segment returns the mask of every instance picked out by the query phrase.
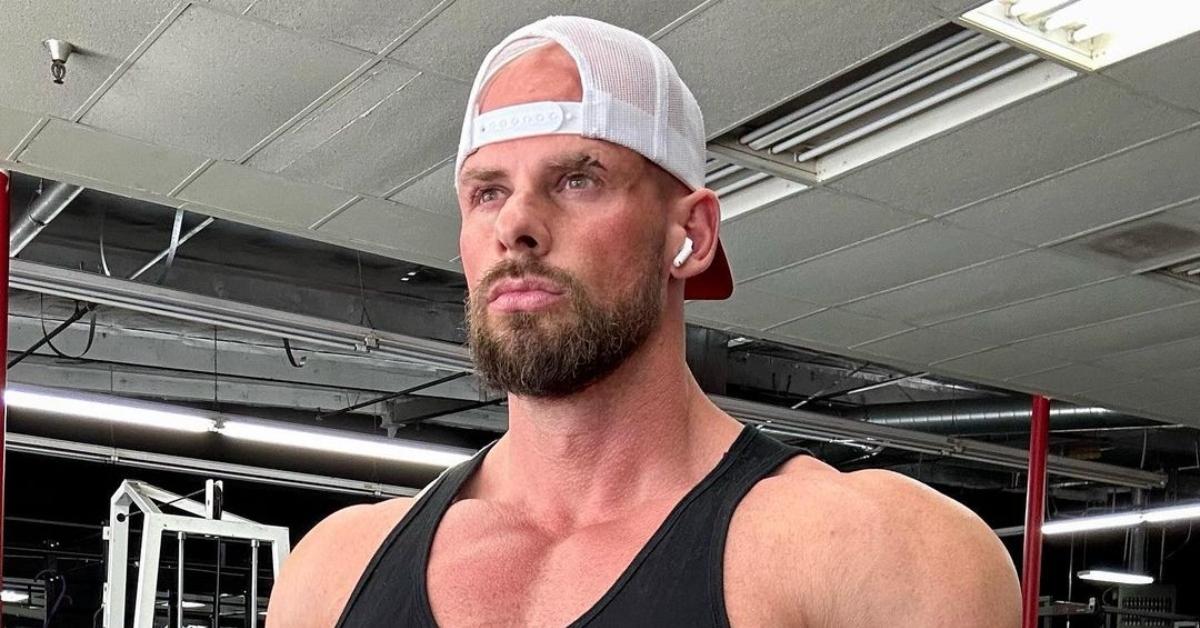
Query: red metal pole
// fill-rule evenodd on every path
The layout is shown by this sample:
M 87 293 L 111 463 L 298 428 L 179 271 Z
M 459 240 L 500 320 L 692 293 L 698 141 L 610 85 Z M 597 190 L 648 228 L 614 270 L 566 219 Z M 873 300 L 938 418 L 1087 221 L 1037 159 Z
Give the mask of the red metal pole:
M 0 225 L 4 225 L 3 244 L 0 248 L 0 277 L 2 283 L 0 287 L 0 355 L 4 356 L 0 363 L 0 589 L 3 589 L 4 527 L 4 488 L 6 480 L 6 403 L 3 399 L 7 384 L 8 314 L 9 253 L 8 227 L 10 222 L 9 213 L 10 207 L 9 203 L 10 181 L 8 172 L 0 168 Z M 0 599 L 0 618 L 3 612 L 3 603 Z M 4 622 L 0 619 L 0 626 Z
M 1034 396 L 1033 400 L 1029 455 L 1028 480 L 1022 574 L 1022 628 L 1037 628 L 1042 556 L 1042 528 L 1044 517 L 1050 400 L 1042 396 Z

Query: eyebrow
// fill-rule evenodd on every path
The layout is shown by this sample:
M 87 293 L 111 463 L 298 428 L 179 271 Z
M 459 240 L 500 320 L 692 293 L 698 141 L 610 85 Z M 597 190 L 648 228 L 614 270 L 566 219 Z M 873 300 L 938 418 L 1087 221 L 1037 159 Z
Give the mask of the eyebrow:
M 590 154 L 581 152 L 568 155 L 555 159 L 550 163 L 550 168 L 561 171 L 572 170 L 582 170 L 593 169 L 608 170 L 597 158 Z
M 588 153 L 579 152 L 554 158 L 548 165 L 548 169 L 559 172 L 577 170 L 597 169 L 607 171 L 607 169 L 599 159 Z M 459 178 L 461 182 L 491 182 L 505 178 L 508 174 L 505 170 L 497 168 L 471 168 L 463 171 Z

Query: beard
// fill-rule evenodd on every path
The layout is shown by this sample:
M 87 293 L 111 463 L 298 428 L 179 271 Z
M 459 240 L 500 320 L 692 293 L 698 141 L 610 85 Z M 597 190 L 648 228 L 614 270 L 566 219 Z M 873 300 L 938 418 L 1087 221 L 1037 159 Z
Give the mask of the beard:
M 663 292 L 658 256 L 648 255 L 635 271 L 638 275 L 633 288 L 610 304 L 603 304 L 590 297 L 581 282 L 565 271 L 551 267 L 535 259 L 505 260 L 489 271 L 467 298 L 469 342 L 478 375 L 489 388 L 521 396 L 547 398 L 563 397 L 580 391 L 609 375 L 646 341 L 661 317 Z M 486 299 L 490 286 L 501 278 L 540 277 L 553 281 L 565 291 L 566 303 L 556 303 L 549 311 L 515 312 L 489 318 Z

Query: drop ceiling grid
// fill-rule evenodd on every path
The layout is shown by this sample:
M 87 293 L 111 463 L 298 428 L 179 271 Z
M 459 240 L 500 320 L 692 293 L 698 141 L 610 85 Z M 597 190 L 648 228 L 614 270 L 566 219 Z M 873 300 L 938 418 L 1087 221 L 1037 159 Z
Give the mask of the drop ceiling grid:
M 1200 74 L 1195 70 L 1200 64 L 1200 33 L 1194 33 L 1162 47 L 1134 57 L 1102 70 L 1101 74 L 1143 93 L 1153 95 L 1164 101 L 1200 113 Z
M 390 56 L 467 81 L 472 79 L 479 62 L 490 48 L 512 30 L 532 21 L 550 15 L 566 13 L 601 19 L 648 35 L 691 11 L 702 0 L 668 0 L 630 3 L 613 1 L 582 3 L 559 0 L 529 0 L 519 3 L 508 3 L 502 11 L 490 0 L 456 0 L 390 52 Z
M 951 226 L 935 220 L 924 222 L 777 270 L 748 282 L 747 285 L 763 290 L 789 295 L 826 305 L 836 305 L 976 263 L 1016 253 L 1024 248 L 1020 245 Z
M 81 119 L 84 123 L 145 141 L 197 151 L 208 157 L 233 160 L 370 59 L 368 55 L 345 47 L 316 40 L 193 4 L 167 29 Z M 250 64 L 239 42 L 256 42 L 256 51 Z
M 1057 243 L 1093 230 L 1200 194 L 1200 177 L 1196 176 L 1195 157 L 1200 154 L 1200 125 L 1188 129 L 1050 177 L 943 216 L 946 220 L 964 227 L 1036 246 Z
M 1177 110 L 1100 79 L 1082 76 L 1010 107 L 1001 108 L 948 133 L 920 142 L 901 152 L 831 181 L 831 187 L 853 192 L 899 208 L 931 216 L 943 216 L 1021 188 L 1034 182 L 1186 127 L 1200 121 L 1194 114 Z
M 1120 271 L 1092 264 L 1050 251 L 1029 250 L 962 268 L 841 304 L 843 309 L 864 314 L 893 317 L 917 326 L 928 326 L 1079 288 L 1122 275 Z
M 175 0 L 149 0 L 141 3 L 106 2 L 100 5 L 88 2 L 16 2 L 4 4 L 4 19 L 0 21 L 0 58 L 4 59 L 5 72 L 0 73 L 0 105 L 35 113 L 46 113 L 67 119 L 95 93 L 137 47 L 178 4 Z M 67 67 L 67 80 L 61 85 L 52 84 L 49 73 L 49 57 L 41 41 L 51 38 L 65 39 L 81 50 L 72 56 Z
M 1200 296 L 1195 292 L 1152 278 L 1141 276 L 1127 276 L 1092 284 L 1072 290 L 1023 301 L 983 312 L 931 325 L 932 329 L 945 333 L 970 337 L 1001 344 L 1024 341 L 1052 334 L 1084 327 L 1107 321 L 1193 302 Z

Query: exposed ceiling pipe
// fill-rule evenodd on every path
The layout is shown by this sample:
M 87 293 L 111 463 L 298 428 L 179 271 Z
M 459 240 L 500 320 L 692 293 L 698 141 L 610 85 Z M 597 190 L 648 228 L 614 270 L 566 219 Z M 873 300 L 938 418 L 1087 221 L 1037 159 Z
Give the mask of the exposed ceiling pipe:
M 10 257 L 15 257 L 85 189 L 81 187 L 61 182 L 54 182 L 37 197 L 26 212 L 10 228 Z
M 1032 412 L 1028 403 L 1022 400 L 988 399 L 976 399 L 875 405 L 851 412 L 847 416 L 876 424 L 939 434 L 1028 433 Z M 1055 401 L 1050 410 L 1050 430 L 1107 429 L 1117 427 L 1153 427 L 1161 424 L 1155 421 L 1128 415 L 1100 407 L 1083 407 Z

